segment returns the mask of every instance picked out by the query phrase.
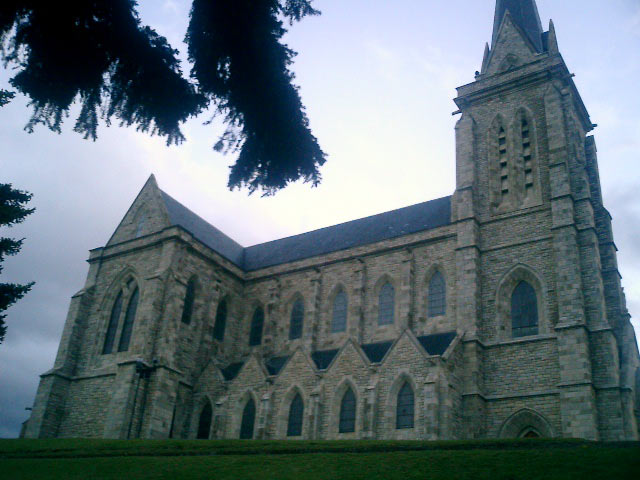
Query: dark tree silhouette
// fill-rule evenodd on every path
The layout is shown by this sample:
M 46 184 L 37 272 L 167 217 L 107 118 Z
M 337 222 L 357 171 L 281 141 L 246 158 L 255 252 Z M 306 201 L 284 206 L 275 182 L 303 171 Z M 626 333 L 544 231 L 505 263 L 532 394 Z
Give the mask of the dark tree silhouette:
M 12 188 L 11 184 L 0 184 L 0 226 L 5 226 L 9 227 L 23 221 L 26 216 L 32 213 L 34 209 L 25 208 L 26 203 L 31 199 L 32 195 L 26 192 L 18 190 Z M 6 314 L 1 314 L 29 291 L 34 283 L 25 284 L 0 283 L 0 344 L 3 340 L 6 333 L 6 327 L 5 322 Z M 0 274 L 3 268 L 2 263 L 6 255 L 14 255 L 18 253 L 22 245 L 23 239 L 15 239 L 0 237 Z
M 0 5 L 0 38 L 4 63 L 18 68 L 10 82 L 13 87 L 30 98 L 33 114 L 26 128 L 30 132 L 38 123 L 58 132 L 74 101 L 79 101 L 81 109 L 74 128 L 86 138 L 96 139 L 99 117 L 108 124 L 115 118 L 121 125 L 134 126 L 141 131 L 166 137 L 167 144 L 181 143 L 184 139 L 179 126 L 189 118 L 198 115 L 213 102 L 227 123 L 227 130 L 213 147 L 218 151 L 239 153 L 236 162 L 231 168 L 228 186 L 232 188 L 246 186 L 250 192 L 260 189 L 270 195 L 298 178 L 316 185 L 320 180 L 319 168 L 325 161 L 325 156 L 312 133 L 289 67 L 296 53 L 280 41 L 286 31 L 282 20 L 297 21 L 305 16 L 319 14 L 311 6 L 312 0 L 193 0 L 186 42 L 193 67 L 190 80 L 183 75 L 176 50 L 150 27 L 141 25 L 134 0 L 1 0 Z

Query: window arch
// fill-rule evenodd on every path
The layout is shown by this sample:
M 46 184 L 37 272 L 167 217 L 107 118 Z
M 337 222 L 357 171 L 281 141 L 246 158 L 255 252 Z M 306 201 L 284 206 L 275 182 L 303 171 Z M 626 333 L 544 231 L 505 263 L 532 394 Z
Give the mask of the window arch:
M 216 315 L 213 332 L 213 336 L 216 340 L 220 341 L 224 340 L 225 329 L 226 325 L 228 307 L 227 306 L 227 302 L 224 298 L 219 304 L 217 308 Z
M 297 393 L 293 399 L 290 405 L 288 418 L 287 431 L 287 436 L 302 436 L 302 431 L 303 420 L 304 406 L 303 401 L 300 393 Z
M 378 299 L 378 325 L 389 325 L 394 323 L 395 297 L 395 293 L 394 288 L 391 283 L 387 282 L 380 288 Z
M 255 418 L 256 410 L 255 403 L 252 397 L 250 396 L 245 405 L 243 410 L 240 431 L 240 439 L 252 439 L 254 434 L 254 430 Z
M 303 329 L 304 317 L 304 304 L 301 298 L 297 298 L 292 307 L 290 319 L 289 339 L 296 339 L 301 338 Z
M 446 311 L 446 286 L 444 277 L 440 271 L 435 271 L 430 280 L 428 290 L 428 317 L 433 317 L 445 315 Z
M 396 413 L 396 429 L 406 429 L 414 427 L 414 393 L 412 388 L 408 381 L 406 380 L 398 392 L 397 396 Z
M 349 387 L 345 392 L 342 398 L 341 402 L 339 420 L 339 433 L 346 433 L 355 432 L 356 408 L 356 398 L 353 390 Z
M 249 345 L 254 346 L 260 345 L 262 340 L 263 327 L 264 323 L 264 311 L 261 307 L 257 307 L 254 312 L 252 319 L 250 328 Z
M 212 407 L 210 402 L 208 398 L 202 410 L 199 418 L 197 435 L 197 439 L 209 439 L 210 435 L 210 431 L 212 420 Z
M 511 296 L 511 309 L 512 335 L 514 338 L 538 334 L 538 319 L 537 296 L 534 288 L 527 282 L 523 280 L 518 283 Z
M 346 294 L 341 287 L 335 296 L 333 302 L 333 306 L 331 328 L 332 333 L 342 332 L 346 331 L 347 317 L 347 309 L 348 303 Z
M 139 299 L 139 289 L 136 287 L 131 295 L 126 312 L 119 343 L 118 352 L 127 351 L 129 347 Z
M 102 354 L 108 354 L 112 353 L 119 321 L 121 313 L 123 300 L 123 292 L 120 290 L 112 307 L 109 321 L 104 343 L 103 347 Z
M 181 321 L 186 324 L 190 324 L 192 315 L 196 292 L 196 277 L 191 277 L 188 282 L 185 293 L 183 309 Z
M 147 216 L 146 212 L 143 211 L 138 217 L 136 223 L 136 228 L 134 237 L 137 238 L 141 237 L 143 234 L 146 226 L 147 220 Z

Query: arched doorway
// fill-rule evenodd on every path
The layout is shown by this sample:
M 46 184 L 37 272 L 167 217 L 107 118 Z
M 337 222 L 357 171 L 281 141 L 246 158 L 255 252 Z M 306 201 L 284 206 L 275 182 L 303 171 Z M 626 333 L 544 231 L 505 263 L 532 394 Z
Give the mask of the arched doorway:
M 201 412 L 198 425 L 197 439 L 209 439 L 212 419 L 212 408 L 211 404 L 208 399 Z

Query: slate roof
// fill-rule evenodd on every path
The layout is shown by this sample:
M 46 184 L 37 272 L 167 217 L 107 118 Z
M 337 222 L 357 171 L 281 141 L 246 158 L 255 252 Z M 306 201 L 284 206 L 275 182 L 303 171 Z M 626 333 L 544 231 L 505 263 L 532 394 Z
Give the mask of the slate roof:
M 539 53 L 543 51 L 543 43 L 542 39 L 543 29 L 535 0 L 497 0 L 494 21 L 492 45 L 495 45 L 499 29 L 507 9 L 515 23 L 521 28 L 531 41 Z
M 456 336 L 456 332 L 448 332 L 446 333 L 441 333 L 417 337 L 418 340 L 429 355 L 442 355 L 446 350 Z
M 238 266 L 242 267 L 243 251 L 243 247 L 177 201 L 163 191 L 161 192 L 168 214 L 171 225 L 177 225 L 182 227 L 203 243 Z
M 377 242 L 451 224 L 451 196 L 441 198 L 348 222 L 297 235 L 244 248 L 167 194 L 161 191 L 168 212 L 171 225 L 178 225 L 191 233 L 200 241 L 245 271 L 250 271 Z
M 265 361 L 265 366 L 270 375 L 277 375 L 286 363 L 290 356 L 282 356 L 280 357 L 271 357 Z
M 364 352 L 372 363 L 377 363 L 381 362 L 384 357 L 391 346 L 393 342 L 389 341 L 384 342 L 380 342 L 360 345 Z
M 224 368 L 220 369 L 226 381 L 233 380 L 237 376 L 240 370 L 244 364 L 244 362 L 236 362 L 238 363 L 233 363 Z
M 312 353 L 311 356 L 314 362 L 319 370 L 326 370 L 333 360 L 338 353 L 339 349 L 334 349 L 330 350 L 318 351 Z

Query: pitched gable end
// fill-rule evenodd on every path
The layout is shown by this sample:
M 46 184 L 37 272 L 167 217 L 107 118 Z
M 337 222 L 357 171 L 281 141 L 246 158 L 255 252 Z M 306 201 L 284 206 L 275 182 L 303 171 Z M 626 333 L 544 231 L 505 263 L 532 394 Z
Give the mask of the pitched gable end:
M 486 71 L 481 72 L 491 75 L 505 72 L 534 61 L 537 54 L 539 53 L 527 34 L 514 21 L 511 14 L 508 10 L 503 18 L 496 36 L 486 64 Z

